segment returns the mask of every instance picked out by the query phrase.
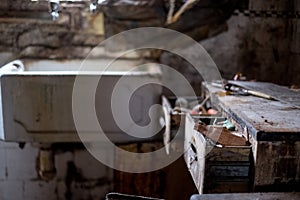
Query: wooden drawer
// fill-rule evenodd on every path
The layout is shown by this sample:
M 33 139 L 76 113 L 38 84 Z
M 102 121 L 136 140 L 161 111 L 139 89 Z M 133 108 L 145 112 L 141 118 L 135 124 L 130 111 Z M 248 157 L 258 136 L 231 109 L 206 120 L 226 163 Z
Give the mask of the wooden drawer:
M 187 114 L 186 118 L 185 137 L 185 141 L 184 145 L 185 151 L 184 157 L 188 168 L 192 176 L 198 190 L 200 194 L 205 193 L 214 193 L 237 192 L 245 192 L 249 191 L 251 179 L 250 170 L 251 169 L 250 160 L 251 146 L 222 146 L 218 145 L 208 138 L 194 129 L 195 121 L 202 117 L 195 118 Z M 224 118 L 207 119 L 206 118 L 200 121 L 205 121 L 224 120 Z

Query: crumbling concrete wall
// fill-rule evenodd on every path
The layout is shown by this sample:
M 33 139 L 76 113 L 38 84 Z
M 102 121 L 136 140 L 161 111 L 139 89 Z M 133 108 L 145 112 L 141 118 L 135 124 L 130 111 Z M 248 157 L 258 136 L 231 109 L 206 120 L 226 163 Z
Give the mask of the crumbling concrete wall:
M 199 43 L 205 48 L 216 64 L 223 78 L 228 79 L 232 79 L 236 73 L 242 73 L 246 76 L 248 80 L 267 81 L 289 86 L 292 85 L 300 85 L 300 4 L 298 0 L 273 0 L 267 1 L 253 0 L 249 0 L 249 6 L 244 10 L 236 10 L 231 18 L 227 21 L 228 29 L 222 33 L 214 37 L 209 38 Z M 200 95 L 200 87 L 203 77 L 188 63 L 184 59 L 167 52 L 164 52 L 160 58 L 160 62 L 173 67 L 184 75 L 193 87 L 196 93 Z M 176 84 L 177 80 L 170 80 Z M 182 94 L 186 95 L 182 90 Z
M 200 42 L 210 54 L 213 59 L 216 63 L 224 77 L 231 80 L 236 72 L 242 72 L 250 80 L 254 79 L 260 81 L 268 81 L 286 85 L 296 84 L 300 85 L 300 26 L 300 4 L 298 0 L 291 1 L 287 0 L 271 1 L 250 0 L 248 10 L 237 12 L 232 16 L 228 22 L 228 31 L 221 34 L 216 37 Z
M 52 59 L 85 58 L 88 53 L 104 39 L 104 32 L 102 22 L 102 14 L 90 14 L 88 10 L 88 6 L 83 3 L 77 3 L 61 4 L 61 11 L 59 20 L 52 21 L 48 12 L 48 1 L 31 2 L 30 0 L 3 0 L 0 4 L 0 65 L 17 58 L 48 58 Z M 96 160 L 83 148 L 71 148 L 67 150 L 62 149 L 55 154 L 55 166 L 57 173 L 53 180 L 49 181 L 42 180 L 38 175 L 37 166 L 38 148 L 34 147 L 30 144 L 26 144 L 24 149 L 20 149 L 17 143 L 5 143 L 0 141 L 0 200 L 38 200 L 42 199 L 49 200 L 81 200 L 104 199 L 106 194 L 112 190 L 113 171 Z M 99 47 L 95 56 L 104 56 L 103 48 Z

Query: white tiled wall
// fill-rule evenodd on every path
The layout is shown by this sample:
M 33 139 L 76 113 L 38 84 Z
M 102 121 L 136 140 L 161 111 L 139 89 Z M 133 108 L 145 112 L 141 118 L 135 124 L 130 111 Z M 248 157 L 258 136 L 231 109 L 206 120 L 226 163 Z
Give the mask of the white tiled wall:
M 112 170 L 102 164 L 96 160 L 84 149 L 72 149 L 72 151 L 57 152 L 55 155 L 55 164 L 57 173 L 54 179 L 50 181 L 44 181 L 39 178 L 36 169 L 36 161 L 38 154 L 38 148 L 32 146 L 28 144 L 22 149 L 15 143 L 5 143 L 0 140 L 0 200 L 73 200 L 77 200 L 104 199 L 105 195 L 106 194 L 111 191 L 112 177 Z M 68 172 L 68 163 L 72 163 L 76 171 L 74 175 Z
M 3 200 L 18 200 L 23 199 L 23 183 L 22 181 L 10 180 L 4 180 L 6 181 L 1 180 L 0 183 L 0 199 Z

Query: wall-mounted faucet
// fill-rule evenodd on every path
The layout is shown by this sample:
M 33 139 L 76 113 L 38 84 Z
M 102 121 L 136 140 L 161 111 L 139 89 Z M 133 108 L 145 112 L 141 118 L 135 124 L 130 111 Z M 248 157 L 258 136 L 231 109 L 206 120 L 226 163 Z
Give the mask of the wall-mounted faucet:
M 49 3 L 49 10 L 51 17 L 53 21 L 57 20 L 59 17 L 60 2 L 61 3 L 70 3 L 68 2 L 75 3 L 84 3 L 88 4 L 89 1 L 89 9 L 91 13 L 96 13 L 97 10 L 99 5 L 103 4 L 103 3 L 108 0 L 30 0 L 35 2 L 42 1 L 48 1 Z M 63 7 L 65 6 L 63 5 L 62 5 Z
M 59 17 L 59 12 L 58 14 L 59 8 L 59 0 L 49 0 L 49 8 L 52 19 L 53 20 L 57 20 Z
M 104 5 L 102 4 L 107 0 L 90 0 L 90 7 L 89 5 L 90 9 L 90 12 L 95 13 L 98 8 L 98 6 Z
M 90 12 L 95 13 L 95 12 L 97 9 L 98 4 L 98 0 L 90 0 L 90 4 L 89 9 L 90 7 Z

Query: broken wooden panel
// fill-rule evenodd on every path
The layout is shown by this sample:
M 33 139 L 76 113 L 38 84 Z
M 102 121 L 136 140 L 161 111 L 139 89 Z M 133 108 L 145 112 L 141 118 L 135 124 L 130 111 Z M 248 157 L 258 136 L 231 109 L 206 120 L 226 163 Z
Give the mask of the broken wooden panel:
M 196 189 L 188 171 L 186 168 L 183 156 L 182 156 L 168 166 L 162 169 L 151 172 L 143 173 L 130 173 L 114 170 L 114 187 L 113 191 L 128 194 L 146 196 L 169 199 L 188 199 L 191 195 L 196 193 Z M 141 143 L 136 143 L 117 145 L 123 149 L 132 152 L 143 153 L 153 151 L 162 148 L 163 146 L 162 142 L 145 142 Z M 116 164 L 120 166 L 125 163 L 134 167 L 138 164 L 136 162 L 132 162 L 126 157 L 122 157 L 115 160 Z M 157 159 L 153 158 L 154 159 L 144 160 L 145 163 L 152 164 L 157 162 Z M 114 155 L 117 157 L 119 155 Z
M 256 190 L 261 191 L 299 191 L 300 171 L 300 142 L 276 141 L 258 141 L 256 144 L 256 154 L 255 176 L 254 181 L 255 179 Z
M 218 126 L 204 125 L 200 123 L 196 123 L 194 128 L 205 136 L 209 138 L 215 142 L 220 144 L 224 146 L 243 146 L 247 145 L 246 139 L 240 134 L 240 135 L 232 133 L 233 132 L 227 129 L 227 128 L 222 126 Z
M 114 191 L 126 194 L 138 195 L 156 197 L 160 198 L 165 196 L 165 189 L 164 191 L 166 180 L 166 174 L 164 171 L 160 170 L 152 172 L 142 173 L 130 173 L 114 170 Z M 119 145 L 118 146 L 123 149 L 130 152 L 141 153 L 150 152 L 159 149 L 164 145 L 160 142 L 152 142 L 146 143 L 135 143 Z M 125 164 L 134 168 L 138 163 L 134 162 L 126 157 L 120 157 L 119 155 L 115 155 L 115 163 L 118 167 Z M 141 156 L 140 161 L 147 163 L 151 165 L 155 163 L 155 159 L 141 160 L 144 158 Z
M 213 194 L 197 195 L 193 195 L 190 200 L 228 200 L 226 199 L 235 200 L 242 200 L 240 199 L 247 200 L 268 200 L 281 199 L 298 200 L 300 197 L 300 193 L 246 193 L 240 194 L 235 193 L 231 194 Z

